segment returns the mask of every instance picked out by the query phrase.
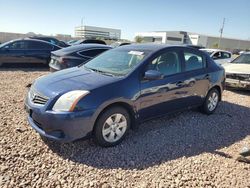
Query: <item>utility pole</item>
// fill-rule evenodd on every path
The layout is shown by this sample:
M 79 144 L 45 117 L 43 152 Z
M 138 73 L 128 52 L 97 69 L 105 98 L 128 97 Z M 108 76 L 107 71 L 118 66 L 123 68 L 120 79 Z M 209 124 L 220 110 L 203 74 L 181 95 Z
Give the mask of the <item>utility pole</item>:
M 222 28 L 221 26 L 219 33 L 220 31 L 220 36 L 219 41 L 218 48 L 220 48 L 222 36 L 223 34 L 225 22 L 225 18 L 223 18 Z

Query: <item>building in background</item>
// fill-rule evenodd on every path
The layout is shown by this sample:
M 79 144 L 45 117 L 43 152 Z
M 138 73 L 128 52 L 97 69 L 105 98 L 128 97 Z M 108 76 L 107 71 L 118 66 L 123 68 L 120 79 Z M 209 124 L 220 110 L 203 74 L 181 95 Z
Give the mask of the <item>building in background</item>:
M 199 45 L 203 46 L 207 48 L 219 48 L 227 50 L 231 50 L 231 51 L 235 49 L 244 50 L 249 50 L 250 48 L 250 40 L 246 40 L 230 38 L 224 38 L 226 37 L 221 38 L 221 42 L 220 39 L 220 38 L 216 36 L 210 36 L 198 34 L 190 34 L 188 37 L 191 44 L 195 45 Z
M 112 40 L 120 40 L 121 36 L 121 31 L 120 29 L 104 28 L 102 27 L 86 26 L 87 25 L 83 26 L 75 27 L 75 37 L 80 38 L 91 39 L 95 39 Z
M 35 36 L 46 36 L 41 34 L 36 34 L 32 32 L 26 33 L 27 34 L 18 33 L 2 32 L 0 32 L 0 42 L 2 43 L 12 40 L 20 38 L 23 38 Z M 53 37 L 59 39 L 57 40 L 68 41 L 75 39 L 77 39 L 71 36 L 72 35 L 61 34 L 57 34 L 54 36 L 50 36 L 48 37 Z
M 185 34 L 184 36 L 181 32 L 173 31 L 156 31 L 154 32 L 146 32 L 136 33 L 136 37 L 137 36 L 141 38 L 141 42 L 145 43 L 150 42 L 160 43 L 167 44 L 181 44 L 185 43 Z
M 223 37 L 220 41 L 220 38 L 215 36 L 211 36 L 194 33 L 182 31 L 156 31 L 154 32 L 146 32 L 136 33 L 135 35 L 136 37 L 140 37 L 141 42 L 152 42 L 168 44 L 186 44 L 197 45 L 202 46 L 206 48 L 219 48 L 227 50 L 231 50 L 231 51 L 235 49 L 243 50 L 250 49 L 250 40 L 235 39 L 231 38 L 227 38 Z

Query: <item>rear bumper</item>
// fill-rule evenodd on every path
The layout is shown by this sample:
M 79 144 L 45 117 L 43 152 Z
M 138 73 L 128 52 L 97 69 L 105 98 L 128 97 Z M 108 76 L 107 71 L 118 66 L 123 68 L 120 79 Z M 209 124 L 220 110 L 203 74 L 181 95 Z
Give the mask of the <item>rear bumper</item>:
M 92 131 L 94 125 L 94 121 L 92 117 L 95 111 L 96 110 L 90 110 L 78 112 L 62 112 L 46 111 L 44 112 L 38 109 L 31 107 L 26 104 L 25 107 L 28 114 L 28 121 L 31 127 L 37 131 L 41 135 L 50 139 L 62 142 L 70 142 L 88 136 Z

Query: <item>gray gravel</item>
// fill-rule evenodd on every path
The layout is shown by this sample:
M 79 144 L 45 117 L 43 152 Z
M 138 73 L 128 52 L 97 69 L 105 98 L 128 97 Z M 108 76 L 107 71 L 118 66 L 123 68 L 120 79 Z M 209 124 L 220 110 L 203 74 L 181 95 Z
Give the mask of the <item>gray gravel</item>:
M 49 73 L 45 71 L 37 71 L 26 69 L 19 70 L 13 69 L 0 70 L 1 87 L 0 102 L 0 187 L 183 187 L 250 187 L 250 165 L 236 161 L 238 154 L 243 146 L 250 145 L 250 92 L 225 91 L 223 95 L 223 101 L 219 106 L 215 114 L 209 116 L 201 114 L 197 110 L 187 111 L 143 123 L 136 131 L 131 131 L 122 144 L 112 148 L 102 148 L 98 146 L 91 140 L 82 140 L 67 144 L 60 144 L 55 142 L 44 140 L 30 128 L 26 120 L 26 114 L 23 108 L 24 98 L 26 91 L 25 86 L 39 76 Z

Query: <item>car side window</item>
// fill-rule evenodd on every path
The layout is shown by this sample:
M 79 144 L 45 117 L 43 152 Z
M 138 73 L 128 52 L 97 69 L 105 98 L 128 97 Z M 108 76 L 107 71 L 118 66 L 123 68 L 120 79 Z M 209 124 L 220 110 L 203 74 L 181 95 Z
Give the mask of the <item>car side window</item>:
M 29 44 L 29 49 L 40 50 L 51 50 L 53 47 L 50 45 L 42 42 L 30 41 Z
M 194 54 L 196 53 L 184 52 L 185 66 L 185 71 L 189 71 L 205 68 L 206 64 L 205 62 L 206 62 L 204 57 L 200 55 Z
M 213 59 L 222 59 L 222 55 L 221 52 L 217 52 L 213 55 Z
M 152 61 L 148 64 L 147 69 L 148 70 L 156 70 L 160 72 L 165 76 L 167 76 L 175 74 L 181 72 L 181 63 L 179 59 L 178 53 L 176 52 L 170 51 L 162 54 L 157 57 Z
M 102 53 L 108 49 L 90 49 L 92 50 L 88 50 L 80 52 L 79 52 L 82 56 L 91 57 L 91 58 L 96 56 Z
M 231 58 L 231 54 L 226 52 L 222 52 L 222 58 L 224 59 L 228 58 Z
M 28 45 L 27 41 L 18 41 L 14 42 L 9 45 L 9 49 L 17 50 L 28 49 Z

